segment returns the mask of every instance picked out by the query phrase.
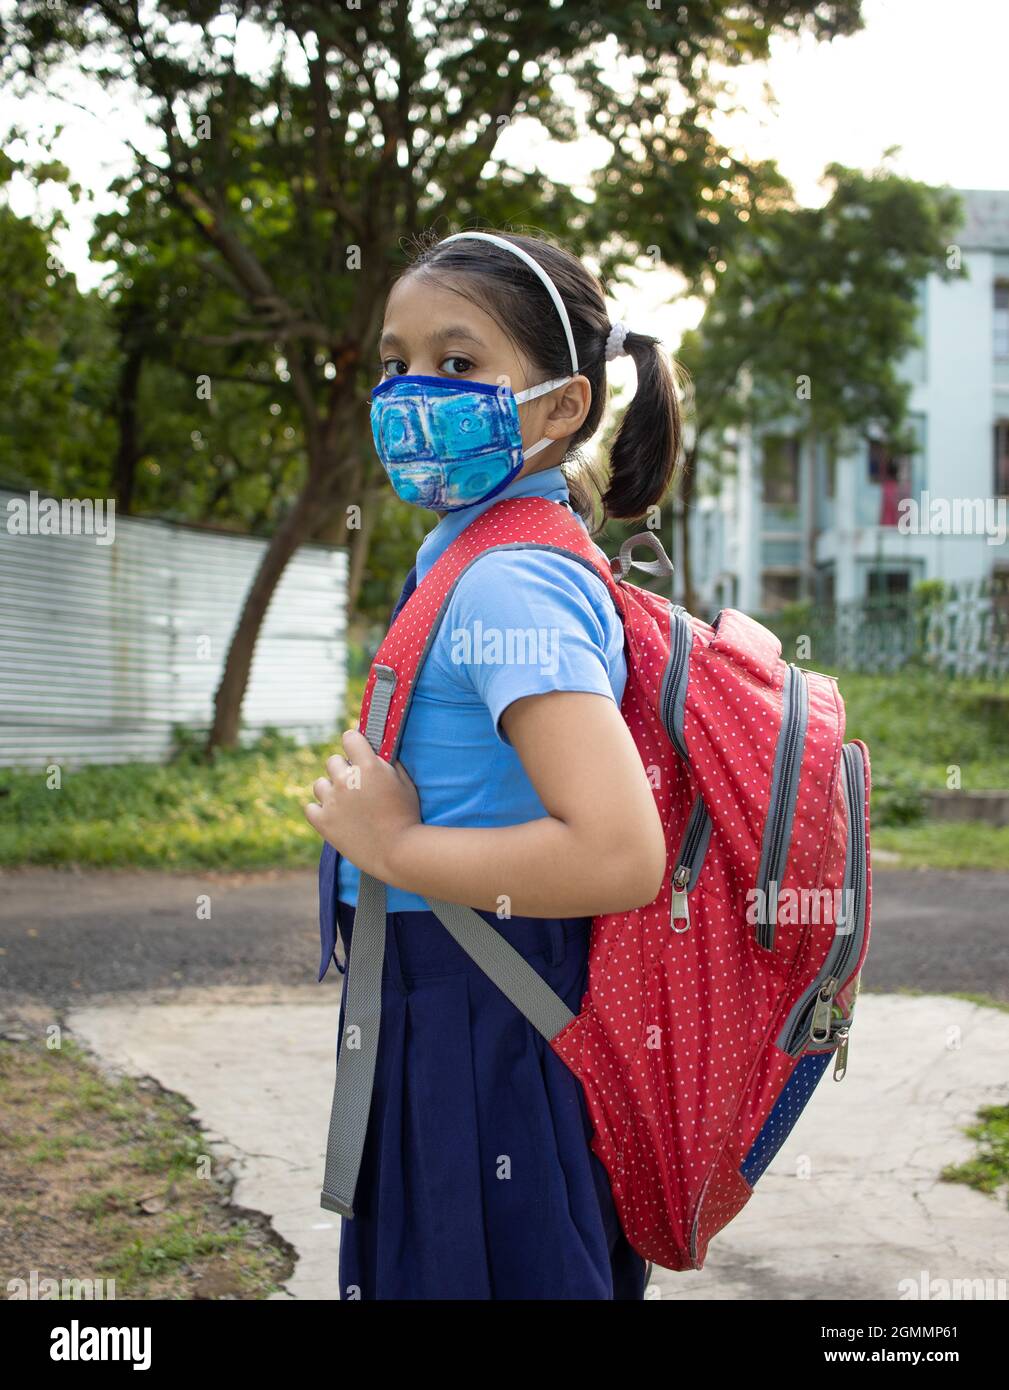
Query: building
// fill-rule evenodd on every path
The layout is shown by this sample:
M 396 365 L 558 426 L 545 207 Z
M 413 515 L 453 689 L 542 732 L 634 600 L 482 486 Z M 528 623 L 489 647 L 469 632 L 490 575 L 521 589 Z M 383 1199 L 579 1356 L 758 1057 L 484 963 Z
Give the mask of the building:
M 905 594 L 920 580 L 978 581 L 1009 570 L 1009 548 L 1004 527 L 1009 501 L 1009 192 L 961 190 L 966 220 L 956 244 L 967 276 L 946 280 L 932 274 L 918 288 L 921 345 L 901 366 L 912 386 L 908 413 L 917 448 L 909 456 L 895 454 L 884 439 L 853 439 L 834 453 L 823 442 L 815 450 L 786 429 L 774 432 L 743 429 L 727 441 L 736 458 L 719 496 L 699 500 L 691 531 L 698 611 L 733 605 L 746 611 L 771 613 L 794 601 L 843 602 L 878 594 Z

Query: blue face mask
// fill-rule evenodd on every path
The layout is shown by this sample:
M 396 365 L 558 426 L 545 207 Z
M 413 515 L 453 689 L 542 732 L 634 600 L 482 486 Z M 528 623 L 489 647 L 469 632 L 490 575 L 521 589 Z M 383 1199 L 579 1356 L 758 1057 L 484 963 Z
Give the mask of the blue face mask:
M 428 509 L 451 512 L 484 501 L 502 491 L 520 473 L 524 462 L 554 441 L 545 437 L 523 452 L 518 404 L 553 390 L 573 379 L 570 375 L 534 386 L 515 394 L 509 388 L 487 383 L 406 374 L 387 378 L 371 391 L 371 421 L 376 450 L 396 492 L 403 500 Z

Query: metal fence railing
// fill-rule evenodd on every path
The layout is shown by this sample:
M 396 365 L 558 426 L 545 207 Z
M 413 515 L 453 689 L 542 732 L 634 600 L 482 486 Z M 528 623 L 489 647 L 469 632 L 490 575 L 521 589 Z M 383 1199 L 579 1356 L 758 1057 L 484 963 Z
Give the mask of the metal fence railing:
M 875 596 L 830 606 L 797 604 L 761 620 L 781 637 L 784 656 L 808 650 L 811 664 L 871 672 L 891 672 L 913 664 L 956 678 L 1004 679 L 1009 676 L 1009 575 L 997 574 L 979 581 L 954 584 L 928 580 L 908 594 Z

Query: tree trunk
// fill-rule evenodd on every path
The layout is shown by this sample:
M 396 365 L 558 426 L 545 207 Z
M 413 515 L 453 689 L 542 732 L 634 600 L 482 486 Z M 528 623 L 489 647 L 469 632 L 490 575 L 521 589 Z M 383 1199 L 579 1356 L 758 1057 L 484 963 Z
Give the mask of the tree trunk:
M 232 638 L 215 698 L 215 715 L 207 746 L 208 755 L 216 747 L 234 747 L 238 742 L 242 704 L 247 687 L 257 638 L 270 601 L 289 561 L 299 546 L 311 536 L 316 520 L 317 499 L 314 487 L 308 486 L 270 541 L 246 597 L 240 617 Z
M 114 489 L 117 513 L 124 516 L 131 512 L 135 487 L 136 467 L 141 451 L 137 425 L 137 408 L 140 379 L 143 365 L 143 352 L 137 346 L 127 350 L 120 370 L 117 391 L 118 448 L 115 462 Z
M 347 598 L 348 614 L 355 614 L 364 577 L 373 532 L 380 508 L 381 490 L 375 489 L 365 493 L 361 507 L 361 527 L 349 533 L 350 553 Z
M 359 473 L 353 462 L 357 452 L 353 446 L 360 431 L 352 400 L 331 403 L 331 411 L 323 427 L 311 419 L 307 405 L 305 411 L 309 456 L 308 478 L 296 502 L 271 539 L 248 592 L 230 645 L 215 698 L 215 714 L 205 750 L 208 758 L 216 747 L 236 747 L 239 738 L 242 705 L 248 684 L 257 639 L 271 599 L 290 559 L 301 544 L 317 535 L 321 518 L 335 516 L 351 500 Z

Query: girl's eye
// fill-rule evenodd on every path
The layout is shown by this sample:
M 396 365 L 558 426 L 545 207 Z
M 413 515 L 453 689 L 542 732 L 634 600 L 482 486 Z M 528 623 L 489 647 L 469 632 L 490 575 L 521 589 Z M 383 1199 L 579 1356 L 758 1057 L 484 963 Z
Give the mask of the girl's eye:
M 381 363 L 384 378 L 385 377 L 401 374 L 405 374 L 407 370 L 407 364 L 401 359 L 384 359 Z M 400 367 L 402 370 L 395 370 Z
M 470 360 L 464 357 L 456 355 L 452 355 L 442 360 L 441 369 L 450 375 L 457 374 L 463 374 L 472 368 L 473 364 Z M 449 364 L 455 364 L 458 370 L 453 372 Z

